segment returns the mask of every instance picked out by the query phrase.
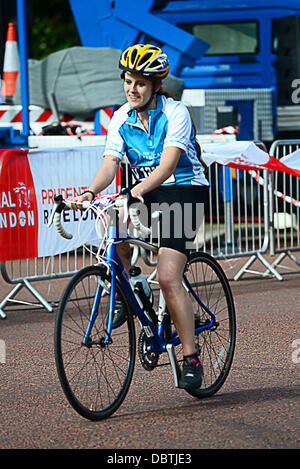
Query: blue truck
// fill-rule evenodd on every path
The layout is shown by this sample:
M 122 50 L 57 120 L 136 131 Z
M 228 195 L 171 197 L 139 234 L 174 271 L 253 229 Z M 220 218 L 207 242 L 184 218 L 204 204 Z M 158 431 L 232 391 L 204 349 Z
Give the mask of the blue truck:
M 189 91 L 193 107 L 199 110 L 196 121 L 198 133 L 210 134 L 217 128 L 234 125 L 239 128 L 238 138 L 271 142 L 276 138 L 299 138 L 300 134 L 300 0 L 226 0 L 113 0 L 68 0 L 78 31 L 82 45 L 86 47 L 108 47 L 123 49 L 136 42 L 151 42 L 161 46 L 168 53 L 171 64 L 171 73 L 184 81 L 185 90 Z M 16 0 L 17 8 L 20 63 L 23 130 L 20 137 L 20 145 L 25 142 L 29 132 L 28 105 L 26 15 L 27 0 Z M 5 138 L 15 144 L 19 136 L 14 134 L 12 127 L 2 128 L 0 138 Z M 198 100 L 200 89 L 204 96 L 200 104 Z
M 278 0 L 191 0 L 145 0 L 138 2 L 131 0 L 102 0 L 97 2 L 85 1 L 82 9 L 82 0 L 69 0 L 71 8 L 83 46 L 94 47 L 108 46 L 122 49 L 136 41 L 150 41 L 164 47 L 170 56 L 172 65 L 171 72 L 183 79 L 186 89 L 203 89 L 216 105 L 221 104 L 217 97 L 222 90 L 228 90 L 221 103 L 225 106 L 225 114 L 219 113 L 219 124 L 226 124 L 226 119 L 236 120 L 239 114 L 240 122 L 241 138 L 254 138 L 261 137 L 268 140 L 280 136 L 291 136 L 296 137 L 300 135 L 300 109 L 297 105 L 300 101 L 300 61 L 300 0 Z M 256 103 L 259 103 L 261 90 L 268 91 L 269 98 L 262 103 L 262 107 L 271 107 L 271 116 L 267 113 L 261 115 L 261 121 L 271 120 L 272 131 L 265 135 L 255 135 L 253 121 Z

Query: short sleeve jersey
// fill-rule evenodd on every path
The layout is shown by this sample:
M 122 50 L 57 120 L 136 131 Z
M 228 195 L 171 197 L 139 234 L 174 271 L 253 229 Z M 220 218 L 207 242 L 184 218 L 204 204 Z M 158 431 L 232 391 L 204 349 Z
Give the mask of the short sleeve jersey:
M 165 181 L 163 185 L 209 185 L 204 175 L 204 168 L 198 159 L 193 128 L 189 112 L 184 103 L 158 95 L 156 109 L 148 111 L 149 116 L 147 132 L 137 116 L 135 110 L 126 103 L 115 112 L 109 125 L 104 155 L 113 155 L 121 159 L 125 153 L 136 178 L 145 177 L 159 165 L 162 152 L 167 146 L 174 146 L 180 148 L 182 152 L 173 175 Z

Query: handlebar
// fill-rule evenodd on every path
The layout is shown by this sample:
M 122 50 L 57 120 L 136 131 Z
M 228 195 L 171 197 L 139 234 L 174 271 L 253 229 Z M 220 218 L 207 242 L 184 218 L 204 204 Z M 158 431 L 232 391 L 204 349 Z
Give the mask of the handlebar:
M 143 237 L 147 237 L 151 232 L 151 230 L 142 224 L 139 218 L 139 210 L 137 205 L 141 204 L 140 199 L 136 198 L 131 195 L 130 189 L 125 188 L 116 197 L 113 205 L 119 208 L 122 206 L 124 207 L 124 222 L 128 221 L 128 214 L 134 227 Z M 61 220 L 61 215 L 64 210 L 69 210 L 70 208 L 68 201 L 63 199 L 62 195 L 56 195 L 54 198 L 54 205 L 49 219 L 48 226 L 49 228 L 53 224 L 60 235 L 64 238 L 69 240 L 73 238 L 73 235 L 67 232 L 62 225 Z M 87 209 L 93 205 L 90 201 L 87 201 L 82 202 L 83 209 Z
M 65 210 L 71 209 L 70 208 L 68 204 L 68 202 L 63 199 L 62 195 L 55 195 L 54 198 L 54 204 L 48 223 L 48 227 L 49 227 L 53 224 L 55 227 L 57 231 L 63 238 L 68 239 L 72 239 L 73 235 L 67 232 L 63 227 L 61 221 L 61 213 Z M 89 202 L 85 201 L 82 206 L 87 205 L 83 208 L 88 208 L 89 204 Z
M 124 195 L 127 196 L 127 200 L 124 205 L 124 222 L 126 222 L 128 218 L 128 213 L 132 223 L 134 227 L 142 236 L 146 237 L 151 234 L 151 230 L 147 227 L 141 223 L 139 216 L 139 209 L 137 205 L 141 205 L 141 199 L 131 196 L 131 190 L 132 186 L 128 188 L 121 189 L 120 196 Z

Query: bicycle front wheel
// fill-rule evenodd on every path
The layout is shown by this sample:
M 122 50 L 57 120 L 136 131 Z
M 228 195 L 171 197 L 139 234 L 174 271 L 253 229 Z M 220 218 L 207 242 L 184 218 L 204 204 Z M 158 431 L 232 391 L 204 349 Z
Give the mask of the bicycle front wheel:
M 187 262 L 185 276 L 196 294 L 206 308 L 215 315 L 215 323 L 213 327 L 202 331 L 195 336 L 196 344 L 203 367 L 204 371 L 203 381 L 200 388 L 187 390 L 190 394 L 198 398 L 207 397 L 216 393 L 223 385 L 229 373 L 233 358 L 235 345 L 236 329 L 236 323 L 234 303 L 229 283 L 226 276 L 218 262 L 214 258 L 203 252 L 197 252 L 190 255 Z M 195 328 L 204 326 L 210 323 L 211 317 L 204 307 L 190 293 L 190 297 L 193 304 L 195 319 Z
M 69 402 L 76 411 L 85 418 L 92 420 L 98 420 L 106 418 L 116 411 L 123 401 L 128 391 L 133 373 L 135 361 L 135 346 L 136 342 L 134 322 L 129 310 L 125 296 L 117 280 L 116 292 L 123 301 L 126 311 L 127 321 L 121 326 L 113 330 L 108 340 L 106 332 L 109 312 L 111 280 L 105 269 L 95 266 L 89 266 L 79 271 L 70 281 L 61 299 L 56 317 L 55 330 L 55 355 L 57 371 L 62 388 Z M 87 345 L 83 345 L 83 341 L 89 320 L 91 311 L 99 285 L 101 293 L 97 307 L 97 315 L 91 331 Z

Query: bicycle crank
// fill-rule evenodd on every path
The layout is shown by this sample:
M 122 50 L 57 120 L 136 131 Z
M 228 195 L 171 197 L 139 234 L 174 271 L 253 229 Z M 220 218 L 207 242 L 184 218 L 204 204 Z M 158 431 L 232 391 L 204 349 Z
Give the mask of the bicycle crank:
M 148 371 L 152 371 L 156 366 L 158 362 L 159 358 L 159 354 L 158 352 L 154 352 L 151 350 L 151 346 L 147 339 L 147 335 L 143 329 L 140 333 L 138 341 L 138 348 L 137 346 L 139 360 L 144 369 Z

